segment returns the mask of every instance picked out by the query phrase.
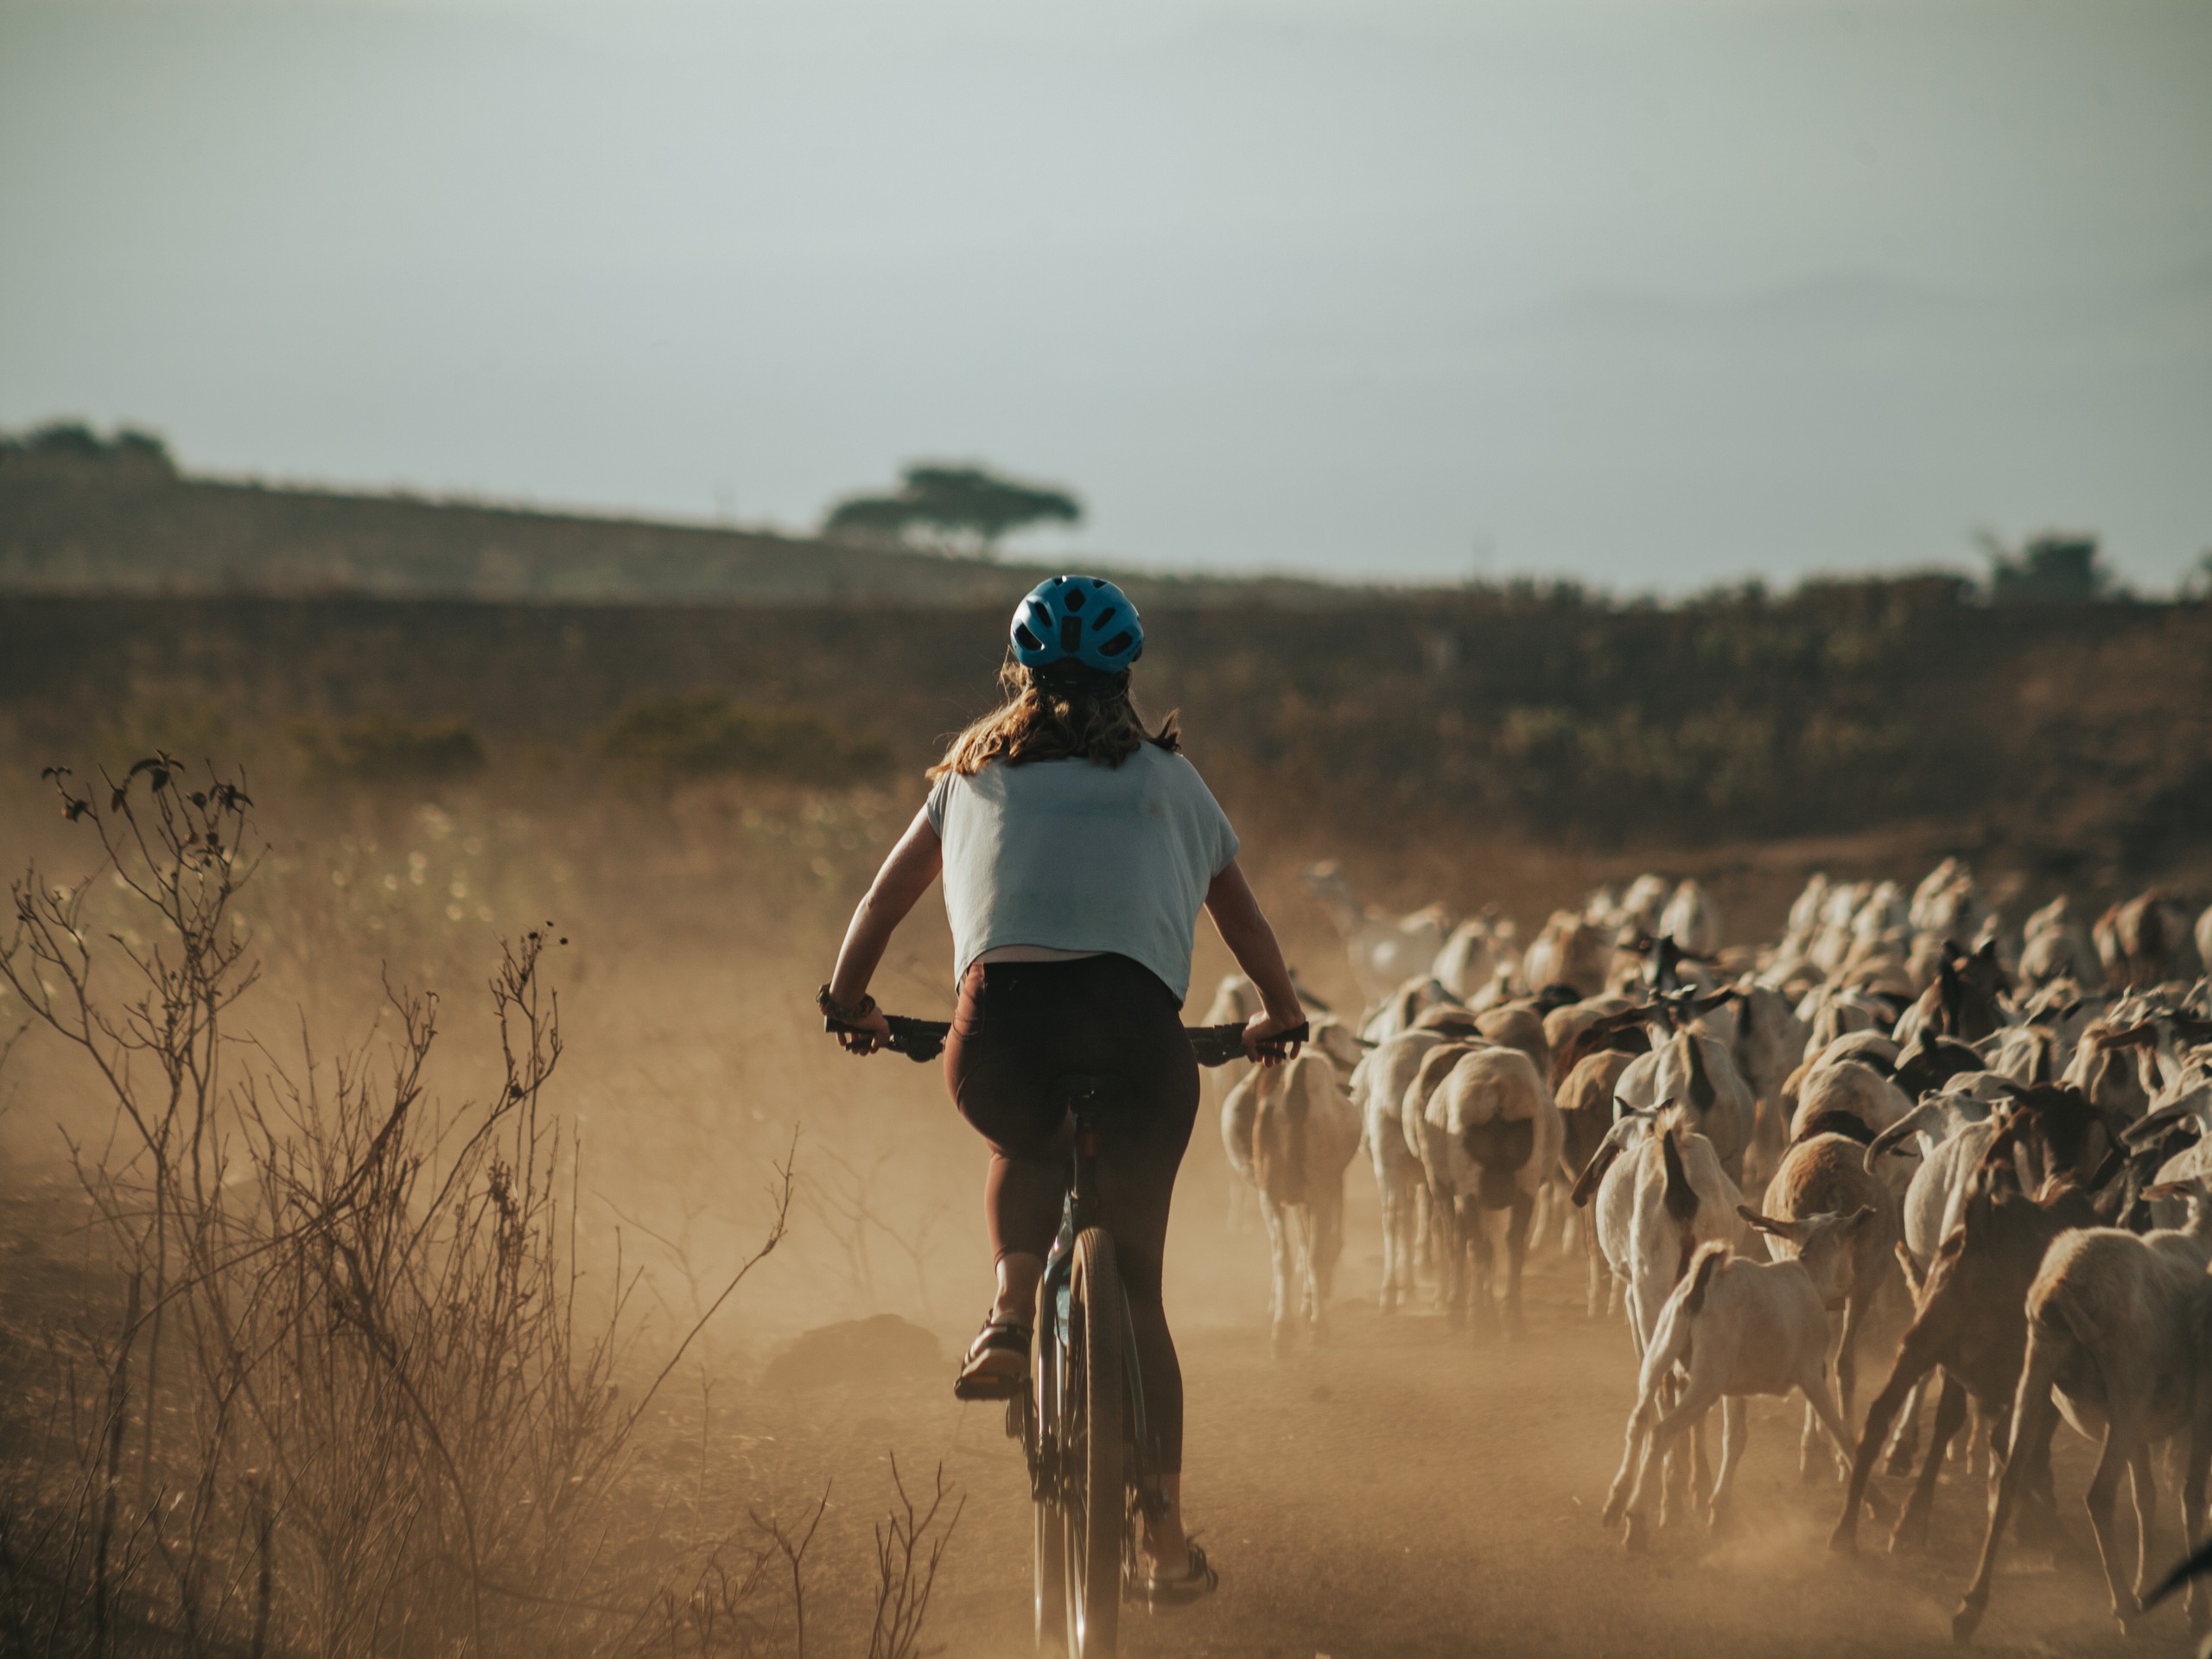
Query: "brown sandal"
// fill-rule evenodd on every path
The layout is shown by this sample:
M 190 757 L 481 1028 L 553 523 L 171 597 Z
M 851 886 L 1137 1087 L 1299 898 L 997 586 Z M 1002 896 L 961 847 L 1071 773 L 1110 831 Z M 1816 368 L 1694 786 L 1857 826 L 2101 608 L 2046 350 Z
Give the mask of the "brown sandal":
M 967 1354 L 952 1389 L 957 1398 L 964 1402 L 1005 1401 L 1017 1397 L 1026 1380 L 1033 1335 L 1028 1325 L 988 1318 Z M 1005 1362 L 1009 1356 L 1016 1362 L 1009 1368 Z

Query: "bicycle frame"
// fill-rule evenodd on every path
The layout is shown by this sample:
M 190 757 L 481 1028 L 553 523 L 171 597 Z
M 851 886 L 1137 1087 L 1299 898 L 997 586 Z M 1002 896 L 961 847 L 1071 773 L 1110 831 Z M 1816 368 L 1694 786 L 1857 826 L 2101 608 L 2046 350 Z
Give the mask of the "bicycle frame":
M 1050 1359 L 1056 1369 L 1053 1382 L 1065 1376 L 1071 1338 L 1071 1268 L 1075 1239 L 1097 1221 L 1096 1158 L 1101 1135 L 1095 1116 L 1118 1085 L 1103 1077 L 1071 1077 L 1060 1085 L 1075 1122 L 1071 1176 L 1060 1227 L 1046 1262 L 1039 1304 L 1051 1311 Z M 1160 1502 L 1150 1465 L 1151 1449 L 1141 1381 L 1135 1361 L 1135 1336 L 1125 1299 L 1119 1310 L 1124 1335 L 1124 1384 L 1128 1409 L 1125 1436 L 1132 1484 L 1147 1513 Z M 1057 1421 L 1048 1422 L 1038 1404 L 1035 1378 L 1032 1389 L 1013 1404 L 1020 1410 L 1033 1498 L 1055 1501 L 1063 1496 Z M 1062 1391 L 1055 1385 L 1051 1393 L 1055 1408 Z

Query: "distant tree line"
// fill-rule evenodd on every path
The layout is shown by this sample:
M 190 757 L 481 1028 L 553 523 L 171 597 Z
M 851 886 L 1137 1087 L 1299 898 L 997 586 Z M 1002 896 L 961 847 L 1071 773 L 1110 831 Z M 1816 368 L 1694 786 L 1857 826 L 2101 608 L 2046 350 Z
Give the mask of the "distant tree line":
M 54 421 L 18 434 L 0 432 L 0 467 L 27 464 L 42 467 L 122 467 L 174 478 L 178 469 L 164 442 L 158 436 L 132 427 L 119 427 L 105 440 L 89 424 L 74 421 Z

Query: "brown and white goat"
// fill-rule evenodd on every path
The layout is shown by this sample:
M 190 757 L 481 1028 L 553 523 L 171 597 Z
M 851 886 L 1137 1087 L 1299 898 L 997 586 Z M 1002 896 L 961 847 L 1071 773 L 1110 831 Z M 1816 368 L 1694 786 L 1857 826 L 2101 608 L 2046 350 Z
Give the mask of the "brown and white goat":
M 1271 1337 L 1277 1353 L 1285 1351 L 1293 1338 L 1295 1323 L 1301 1316 L 1318 1340 L 1325 1331 L 1325 1313 L 1342 1246 L 1343 1177 L 1360 1140 L 1360 1124 L 1330 1059 L 1310 1047 L 1282 1065 L 1255 1068 L 1236 1085 L 1222 1109 L 1224 1144 L 1233 1166 L 1252 1184 L 1258 1195 L 1272 1255 Z
M 1516 1047 L 1468 1045 L 1426 1096 L 1418 1126 L 1432 1204 L 1433 1222 L 1447 1247 L 1444 1261 L 1447 1311 L 1456 1322 L 1471 1310 L 1476 1333 L 1482 1334 L 1493 1313 L 1493 1249 L 1485 1219 L 1488 1213 L 1505 1212 L 1509 1263 L 1504 1302 L 1509 1331 L 1522 1327 L 1522 1279 L 1538 1188 L 1557 1171 L 1562 1137 L 1562 1122 L 1551 1094 L 1532 1060 Z M 1449 1048 L 1433 1051 L 1424 1062 L 1423 1071 L 1437 1065 Z
M 1868 1213 L 1868 1219 L 1854 1227 L 1849 1255 L 1837 1280 L 1833 1306 L 1843 1312 L 1835 1351 L 1836 1380 L 1846 1420 L 1853 1416 L 1859 1351 L 1886 1302 L 1896 1301 L 1901 1313 L 1904 1289 L 1893 1251 L 1899 1236 L 1898 1207 L 1886 1187 L 1866 1169 L 1866 1142 L 1852 1135 L 1822 1132 L 1791 1146 L 1765 1192 L 1764 1213 L 1781 1220 L 1802 1220 L 1816 1215 Z M 1784 1257 L 1796 1249 L 1794 1233 L 1769 1231 L 1769 1250 Z M 1808 1419 L 1801 1466 L 1809 1478 L 1812 1469 L 1813 1424 Z

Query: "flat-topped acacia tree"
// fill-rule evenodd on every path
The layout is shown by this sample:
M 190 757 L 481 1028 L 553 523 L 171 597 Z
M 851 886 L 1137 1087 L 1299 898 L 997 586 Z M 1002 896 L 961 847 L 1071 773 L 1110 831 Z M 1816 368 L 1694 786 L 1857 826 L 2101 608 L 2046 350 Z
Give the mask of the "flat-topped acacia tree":
M 1079 524 L 1084 510 L 1077 496 L 1058 487 L 1021 483 L 981 467 L 919 463 L 906 467 L 896 493 L 850 495 L 834 504 L 823 519 L 823 533 L 828 537 L 868 541 L 920 541 L 947 551 L 991 556 L 1001 537 L 1020 529 L 1046 523 Z

